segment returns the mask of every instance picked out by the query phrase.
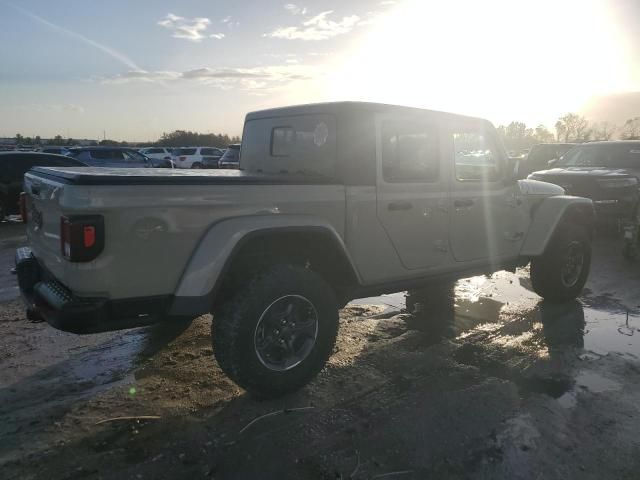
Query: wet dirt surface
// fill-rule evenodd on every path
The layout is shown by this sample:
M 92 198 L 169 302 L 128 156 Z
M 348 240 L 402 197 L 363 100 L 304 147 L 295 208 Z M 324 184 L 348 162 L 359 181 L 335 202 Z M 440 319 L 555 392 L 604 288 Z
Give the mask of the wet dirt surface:
M 581 300 L 562 305 L 545 304 L 532 292 L 526 270 L 461 280 L 452 288 L 439 287 L 409 295 L 397 294 L 355 301 L 341 311 L 341 329 L 335 353 L 316 380 L 299 392 L 279 400 L 255 401 L 222 375 L 213 358 L 209 334 L 211 317 L 201 317 L 189 325 L 167 325 L 82 337 L 57 331 L 44 324 L 26 321 L 9 272 L 14 246 L 22 241 L 20 229 L 12 226 L 0 232 L 0 479 L 148 478 L 507 479 L 638 479 L 640 467 L 640 265 L 627 264 L 619 254 L 619 243 L 613 238 L 597 239 L 591 276 Z M 148 419 L 115 419 L 148 415 Z

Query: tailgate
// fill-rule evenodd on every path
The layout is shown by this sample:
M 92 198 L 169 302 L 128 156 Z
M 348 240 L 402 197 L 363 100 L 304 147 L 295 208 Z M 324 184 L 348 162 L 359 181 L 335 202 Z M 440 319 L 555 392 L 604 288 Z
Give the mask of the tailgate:
M 55 178 L 40 176 L 28 171 L 24 179 L 24 190 L 27 196 L 27 236 L 33 252 L 37 259 L 55 275 L 62 274 L 63 260 L 61 255 L 60 238 L 60 219 L 62 215 L 60 201 L 64 192 L 65 184 Z

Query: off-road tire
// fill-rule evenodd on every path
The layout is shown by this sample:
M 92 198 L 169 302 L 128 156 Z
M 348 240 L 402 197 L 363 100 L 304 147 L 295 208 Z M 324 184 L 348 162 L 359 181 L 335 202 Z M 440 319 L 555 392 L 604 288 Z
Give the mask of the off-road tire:
M 303 267 L 290 265 L 276 265 L 257 275 L 231 299 L 213 310 L 212 341 L 215 358 L 225 374 L 236 383 L 254 396 L 263 398 L 278 397 L 297 390 L 304 386 L 322 369 L 332 352 L 336 339 L 338 328 L 338 310 L 336 297 L 331 287 L 316 273 Z M 317 314 L 317 335 L 311 351 L 300 363 L 286 371 L 276 371 L 268 368 L 261 362 L 255 347 L 255 333 L 262 314 L 276 300 L 289 295 L 302 296 L 312 304 Z
M 201 169 L 203 168 L 202 163 L 198 162 L 194 162 L 191 167 L 193 169 Z
M 584 226 L 568 223 L 559 226 L 545 252 L 542 256 L 533 258 L 531 263 L 530 274 L 532 285 L 535 292 L 549 302 L 558 303 L 565 302 L 577 298 L 583 289 L 589 274 L 591 259 L 591 240 Z M 583 266 L 575 282 L 569 286 L 562 281 L 563 270 L 569 245 L 577 241 L 582 246 L 584 254 Z
M 457 281 L 449 280 L 444 280 L 430 283 L 419 289 L 408 290 L 405 296 L 405 309 L 406 313 L 413 314 L 424 318 L 429 317 L 453 316 L 454 312 L 455 296 L 455 286 Z

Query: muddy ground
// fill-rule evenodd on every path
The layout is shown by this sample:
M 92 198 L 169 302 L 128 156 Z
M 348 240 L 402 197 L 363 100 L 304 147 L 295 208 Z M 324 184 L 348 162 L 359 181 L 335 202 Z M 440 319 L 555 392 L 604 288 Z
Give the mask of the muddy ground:
M 461 280 L 455 287 L 455 295 L 411 296 L 412 314 L 405 312 L 403 293 L 355 302 L 341 312 L 341 331 L 335 353 L 320 376 L 300 392 L 275 401 L 255 401 L 225 378 L 213 358 L 209 335 L 211 317 L 198 318 L 192 325 L 163 326 L 90 336 L 66 334 L 26 319 L 9 270 L 13 248 L 24 240 L 19 226 L 0 226 L 0 479 L 294 478 L 299 479 L 639 479 L 640 470 L 640 264 L 627 264 L 619 254 L 619 243 L 614 237 L 596 240 L 592 275 L 581 301 L 558 306 L 544 304 L 531 290 L 526 270 Z M 116 419 L 116 417 L 152 416 L 148 419 Z

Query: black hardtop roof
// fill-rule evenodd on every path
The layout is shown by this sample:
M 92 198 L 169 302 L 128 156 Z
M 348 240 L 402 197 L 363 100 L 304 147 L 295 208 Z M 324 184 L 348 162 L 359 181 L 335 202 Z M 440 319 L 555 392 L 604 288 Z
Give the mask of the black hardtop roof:
M 384 113 L 429 114 L 443 118 L 462 120 L 462 119 L 475 121 L 488 122 L 487 120 L 480 118 L 433 110 L 404 106 L 369 102 L 343 101 L 341 102 L 333 102 L 306 104 L 296 105 L 262 110 L 251 112 L 246 115 L 246 121 L 256 119 L 307 114 L 333 114 L 337 116 L 357 112 Z

